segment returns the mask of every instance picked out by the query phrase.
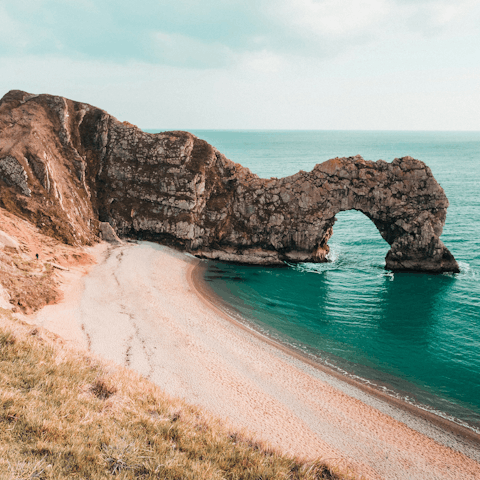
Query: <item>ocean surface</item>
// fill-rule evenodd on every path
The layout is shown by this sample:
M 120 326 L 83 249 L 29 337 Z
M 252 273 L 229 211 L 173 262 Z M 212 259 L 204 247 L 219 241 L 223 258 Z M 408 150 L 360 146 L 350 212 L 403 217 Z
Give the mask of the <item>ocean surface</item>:
M 192 131 L 195 135 L 206 140 L 232 160 L 246 166 L 261 177 L 282 177 L 304 170 L 311 170 L 315 165 L 331 158 L 359 154 L 369 161 L 381 159 L 391 162 L 394 158 L 409 155 L 425 162 L 444 189 L 450 202 L 445 228 L 441 238 L 459 262 L 461 273 L 436 275 L 389 272 L 385 270 L 385 256 L 389 248 L 372 222 L 359 211 L 351 211 L 338 214 L 330 244 L 330 263 L 287 265 L 283 268 L 270 268 L 209 262 L 205 277 L 210 286 L 226 303 L 226 309 L 261 331 L 344 373 L 402 399 L 469 427 L 480 433 L 480 132 L 300 131 Z

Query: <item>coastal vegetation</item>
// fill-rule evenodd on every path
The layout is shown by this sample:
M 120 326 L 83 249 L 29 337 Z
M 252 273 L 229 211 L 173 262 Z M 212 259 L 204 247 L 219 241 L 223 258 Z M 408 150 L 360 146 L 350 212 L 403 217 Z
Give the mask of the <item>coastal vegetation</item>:
M 283 454 L 239 431 L 232 428 L 201 410 L 164 394 L 161 389 L 133 371 L 103 360 L 86 351 L 73 348 L 51 332 L 17 319 L 10 310 L 0 310 L 0 479 L 61 479 L 66 478 L 99 479 L 110 478 L 179 479 L 343 479 L 321 461 L 306 461 Z

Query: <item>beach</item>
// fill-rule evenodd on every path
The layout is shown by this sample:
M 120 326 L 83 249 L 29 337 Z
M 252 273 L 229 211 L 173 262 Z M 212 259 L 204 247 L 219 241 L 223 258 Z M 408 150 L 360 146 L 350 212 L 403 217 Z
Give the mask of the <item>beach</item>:
M 220 309 L 218 301 L 202 279 L 202 261 L 166 247 L 147 243 L 125 243 L 116 247 L 101 242 L 90 250 L 98 262 L 85 276 L 83 270 L 62 272 L 64 296 L 60 303 L 46 306 L 30 320 L 57 333 L 70 342 L 139 372 L 173 396 L 180 397 L 211 412 L 239 429 L 245 429 L 275 447 L 302 457 L 323 459 L 355 474 L 374 479 L 480 479 L 480 441 L 475 433 L 420 412 L 331 372 L 231 318 Z

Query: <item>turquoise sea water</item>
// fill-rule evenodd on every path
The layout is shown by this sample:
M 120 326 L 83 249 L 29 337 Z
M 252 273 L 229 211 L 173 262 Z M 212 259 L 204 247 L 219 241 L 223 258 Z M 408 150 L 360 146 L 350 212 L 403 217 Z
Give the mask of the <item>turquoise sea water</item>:
M 331 248 L 330 262 L 325 264 L 303 264 L 281 268 L 265 268 L 209 262 L 205 277 L 212 289 L 231 306 L 230 313 L 239 314 L 262 331 L 340 370 L 383 388 L 392 394 L 468 425 L 480 432 L 480 132 L 249 131 L 192 131 L 215 146 L 230 159 L 247 167 L 262 177 L 281 177 L 303 170 L 311 170 L 315 164 L 337 156 L 361 155 L 366 159 L 391 161 L 396 157 L 410 155 L 425 162 L 446 192 L 450 205 L 442 239 L 460 264 L 461 273 L 440 275 L 393 273 L 384 270 L 384 260 L 388 247 L 371 221 L 360 212 L 352 211 L 339 214 L 329 244 Z

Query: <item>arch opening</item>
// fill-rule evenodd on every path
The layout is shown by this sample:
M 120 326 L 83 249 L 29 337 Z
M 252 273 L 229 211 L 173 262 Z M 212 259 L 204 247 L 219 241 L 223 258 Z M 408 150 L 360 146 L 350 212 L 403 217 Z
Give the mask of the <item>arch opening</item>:
M 350 210 L 342 211 L 336 214 L 336 220 L 333 226 L 333 233 L 328 242 L 330 249 L 327 259 L 331 260 L 352 263 L 360 266 L 371 265 L 385 267 L 385 258 L 390 247 L 387 241 L 382 237 L 381 233 L 375 224 L 369 217 L 359 210 L 352 209 Z

